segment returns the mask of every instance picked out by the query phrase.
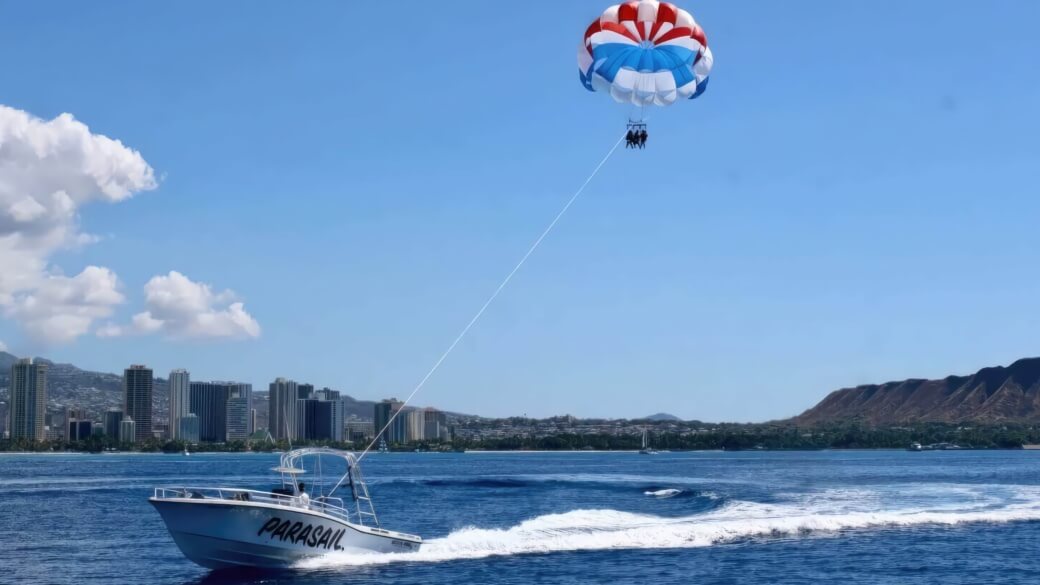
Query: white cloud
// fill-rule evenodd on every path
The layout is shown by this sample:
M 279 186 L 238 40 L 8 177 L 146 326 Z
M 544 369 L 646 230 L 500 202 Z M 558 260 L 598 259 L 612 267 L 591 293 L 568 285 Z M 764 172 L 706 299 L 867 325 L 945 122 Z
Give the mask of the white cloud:
M 136 314 L 127 326 L 107 324 L 98 330 L 97 334 L 102 337 L 140 334 L 161 333 L 173 338 L 254 338 L 260 336 L 260 327 L 257 321 L 245 311 L 243 303 L 236 300 L 234 293 L 230 289 L 216 294 L 208 284 L 195 282 L 177 271 L 172 271 L 165 275 L 155 276 L 144 286 L 146 311 Z
M 125 334 L 123 328 L 113 323 L 107 323 L 98 327 L 95 332 L 96 336 L 102 338 L 118 337 Z
M 88 266 L 79 275 L 72 277 L 49 275 L 30 292 L 15 294 L 12 300 L 4 309 L 5 315 L 18 321 L 31 337 L 43 342 L 56 343 L 69 342 L 86 333 L 96 319 L 110 317 L 115 306 L 123 302 L 124 298 L 119 291 L 120 286 L 116 274 L 104 267 Z
M 4 342 L 0 341 L 0 351 L 5 352 L 9 349 L 8 348 L 6 344 Z
M 132 325 L 135 330 L 144 333 L 152 333 L 160 331 L 163 327 L 165 322 L 164 321 L 153 318 L 150 313 L 146 311 L 146 312 L 135 314 L 132 319 Z
M 115 202 L 125 200 L 137 192 L 155 189 L 156 182 L 153 170 L 139 153 L 108 137 L 92 133 L 86 125 L 65 113 L 47 122 L 23 111 L 0 105 L 0 275 L 0 308 L 5 316 L 17 320 L 30 337 L 45 343 L 68 342 L 87 332 L 95 320 L 109 316 L 114 306 L 123 300 L 116 275 L 106 268 L 90 266 L 74 277 L 66 277 L 48 263 L 57 250 L 91 244 L 97 238 L 79 231 L 77 211 L 81 206 L 94 201 Z

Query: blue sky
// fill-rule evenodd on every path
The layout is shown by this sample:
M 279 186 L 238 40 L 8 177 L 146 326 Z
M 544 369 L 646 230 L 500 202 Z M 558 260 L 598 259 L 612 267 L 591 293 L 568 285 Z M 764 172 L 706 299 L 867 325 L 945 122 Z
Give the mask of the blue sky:
M 637 416 L 661 411 L 708 420 L 758 421 L 797 414 L 837 387 L 909 377 L 944 376 L 1040 353 L 1037 186 L 1040 182 L 1040 78 L 1036 74 L 1040 5 L 1030 0 L 926 2 L 683 2 L 705 28 L 717 62 L 704 98 L 651 113 L 649 149 L 617 152 L 569 214 L 419 396 L 416 403 L 487 415 Z M 403 2 L 369 14 L 374 4 L 228 2 L 217 3 L 47 2 L 8 4 L 0 9 L 0 104 L 49 120 L 63 112 L 138 151 L 161 179 L 157 188 L 118 203 L 94 202 L 79 209 L 79 227 L 101 241 L 55 252 L 47 262 L 70 275 L 94 264 L 116 272 L 125 300 L 108 320 L 124 324 L 144 306 L 144 283 L 171 270 L 235 294 L 263 331 L 257 338 L 196 340 L 158 334 L 100 338 L 88 333 L 69 343 L 44 345 L 27 337 L 15 316 L 0 320 L 0 339 L 15 353 L 35 353 L 109 372 L 143 361 L 162 373 L 185 366 L 195 379 L 238 379 L 262 388 L 277 375 L 329 386 L 366 399 L 406 395 L 623 130 L 628 109 L 580 87 L 573 55 L 586 25 L 609 3 Z

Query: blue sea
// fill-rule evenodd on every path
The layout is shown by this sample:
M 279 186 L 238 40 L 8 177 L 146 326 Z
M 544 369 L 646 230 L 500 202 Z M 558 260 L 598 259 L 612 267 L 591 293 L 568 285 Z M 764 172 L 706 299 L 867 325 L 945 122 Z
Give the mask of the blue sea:
M 383 527 L 421 535 L 427 540 L 421 552 L 396 555 L 339 555 L 313 560 L 287 571 L 274 573 L 208 572 L 183 558 L 147 500 L 153 487 L 167 485 L 223 485 L 265 489 L 271 487 L 276 454 L 114 455 L 0 455 L 0 583 L 151 583 L 388 584 L 559 583 L 563 584 L 884 583 L 1040 583 L 1040 451 L 857 452 L 695 452 L 646 456 L 633 453 L 538 453 L 374 454 L 365 459 L 364 468 Z

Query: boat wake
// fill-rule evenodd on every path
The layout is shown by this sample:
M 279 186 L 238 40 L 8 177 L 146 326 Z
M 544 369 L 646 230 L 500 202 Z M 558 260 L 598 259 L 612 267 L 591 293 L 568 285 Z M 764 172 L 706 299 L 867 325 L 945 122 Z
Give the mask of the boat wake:
M 658 549 L 702 547 L 758 539 L 789 538 L 811 535 L 835 535 L 846 531 L 958 525 L 972 523 L 1003 523 L 1040 520 L 1040 490 L 1030 486 L 1003 486 L 999 488 L 1005 491 L 1000 498 L 987 497 L 987 486 L 973 486 L 959 497 L 944 502 L 922 501 L 915 506 L 909 501 L 898 502 L 902 505 L 888 509 L 876 499 L 863 498 L 862 490 L 807 495 L 795 503 L 767 504 L 735 500 L 706 513 L 674 518 L 603 509 L 584 509 L 535 517 L 505 529 L 469 527 L 426 541 L 419 552 L 394 554 L 337 554 L 301 562 L 300 568 L 376 565 L 403 562 L 438 562 L 510 555 L 619 549 Z M 957 493 L 955 488 L 946 495 Z

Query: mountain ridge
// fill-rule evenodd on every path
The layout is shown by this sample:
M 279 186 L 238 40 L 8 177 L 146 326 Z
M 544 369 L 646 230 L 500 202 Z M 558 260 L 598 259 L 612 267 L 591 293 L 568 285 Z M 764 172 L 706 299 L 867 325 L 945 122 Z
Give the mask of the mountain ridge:
M 674 422 L 683 420 L 681 418 L 675 415 L 668 413 L 660 412 L 644 417 L 640 417 L 644 420 L 659 422 L 669 421 Z
M 845 388 L 833 391 L 816 405 L 790 420 L 798 425 L 809 425 L 853 419 L 863 420 L 872 424 L 893 424 L 923 422 L 961 423 L 1040 422 L 1040 356 L 1020 359 L 1007 366 L 985 367 L 970 375 L 952 375 L 933 380 L 918 378 Z

